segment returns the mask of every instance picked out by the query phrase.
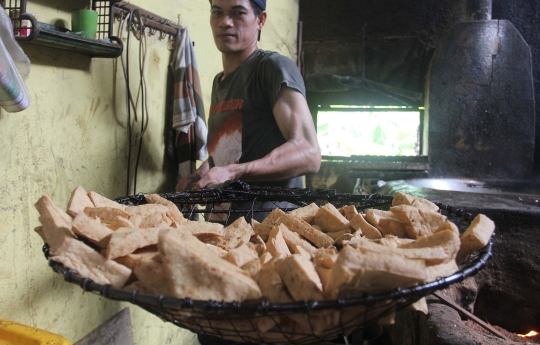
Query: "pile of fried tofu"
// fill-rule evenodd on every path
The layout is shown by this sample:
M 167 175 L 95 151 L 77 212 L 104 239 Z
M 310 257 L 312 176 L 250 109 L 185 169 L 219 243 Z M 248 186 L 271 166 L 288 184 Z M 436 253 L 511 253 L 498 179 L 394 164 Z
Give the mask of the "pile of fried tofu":
M 367 209 L 361 214 L 354 205 L 337 208 L 330 203 L 320 206 L 314 203 L 287 213 L 276 207 L 263 221 L 248 224 L 243 217 L 226 226 L 217 223 L 186 220 L 175 204 L 157 194 L 145 195 L 147 203 L 139 206 L 122 205 L 95 192 L 87 192 L 80 186 L 74 189 L 65 211 L 45 195 L 35 203 L 41 225 L 35 229 L 49 247 L 51 259 L 100 284 L 109 284 L 116 288 L 172 297 L 224 301 L 267 301 L 273 303 L 332 300 L 360 296 L 364 293 L 379 293 L 429 282 L 455 273 L 470 254 L 487 245 L 495 229 L 494 222 L 480 213 L 461 236 L 456 225 L 439 212 L 438 206 L 427 200 L 397 192 L 389 210 Z M 274 320 L 267 323 L 261 322 L 259 331 L 268 331 L 276 325 Z M 420 311 L 428 312 L 424 300 L 415 304 Z

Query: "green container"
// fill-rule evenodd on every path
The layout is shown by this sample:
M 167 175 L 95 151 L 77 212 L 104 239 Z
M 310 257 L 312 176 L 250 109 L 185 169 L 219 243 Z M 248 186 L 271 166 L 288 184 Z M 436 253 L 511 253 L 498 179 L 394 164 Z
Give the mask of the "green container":
M 79 10 L 73 10 L 71 13 L 71 18 L 72 32 L 77 33 L 82 33 L 82 36 L 92 39 L 96 39 L 96 33 L 98 18 L 98 14 L 96 11 L 85 9 L 81 9 Z

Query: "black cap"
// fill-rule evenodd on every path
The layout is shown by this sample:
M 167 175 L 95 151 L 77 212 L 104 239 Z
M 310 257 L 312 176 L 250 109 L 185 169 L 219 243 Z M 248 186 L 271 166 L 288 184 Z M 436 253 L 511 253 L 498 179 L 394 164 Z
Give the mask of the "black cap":
M 261 7 L 264 12 L 266 9 L 266 0 L 250 0 L 250 1 L 255 3 Z
M 266 10 L 266 0 L 249 0 L 252 2 L 256 4 L 264 11 Z M 212 0 L 209 0 L 210 4 L 212 3 Z

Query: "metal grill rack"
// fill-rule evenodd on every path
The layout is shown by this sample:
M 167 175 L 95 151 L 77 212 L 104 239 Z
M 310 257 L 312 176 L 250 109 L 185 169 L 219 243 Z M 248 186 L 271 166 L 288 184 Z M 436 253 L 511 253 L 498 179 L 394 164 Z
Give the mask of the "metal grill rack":
M 112 5 L 118 1 L 92 0 L 92 9 L 98 13 L 98 21 L 96 33 L 96 39 L 101 40 L 104 38 L 113 36 L 113 27 L 112 23 L 114 18 L 114 12 L 112 9 Z
M 485 266 L 492 253 L 492 241 L 488 246 L 469 258 L 456 273 L 450 276 L 408 288 L 403 288 L 376 294 L 364 294 L 354 298 L 277 304 L 264 301 L 229 302 L 209 300 L 180 299 L 121 290 L 107 285 L 101 285 L 89 279 L 80 276 L 57 262 L 50 260 L 49 264 L 55 272 L 62 274 L 65 280 L 78 285 L 83 289 L 113 300 L 130 302 L 176 325 L 195 332 L 240 343 L 261 344 L 320 344 L 349 335 L 354 331 L 358 331 L 395 311 L 406 307 L 423 297 L 472 276 Z M 306 189 L 288 189 L 253 187 L 238 181 L 234 181 L 215 188 L 160 195 L 176 204 L 186 218 L 192 219 L 194 215 L 202 213 L 206 217 L 211 214 L 220 213 L 225 216 L 224 223 L 228 224 L 235 213 L 251 216 L 269 212 L 272 207 L 280 207 L 285 213 L 314 202 L 319 205 L 329 202 L 336 206 L 355 205 L 359 212 L 368 208 L 389 209 L 393 197 L 374 194 L 370 195 L 339 194 L 334 190 Z M 474 217 L 461 209 L 438 204 L 441 213 L 448 217 L 463 233 Z M 143 194 L 117 198 L 116 202 L 130 206 L 146 204 Z M 286 322 L 279 323 L 286 319 L 303 320 L 304 327 L 289 327 Z M 226 201 L 241 206 L 224 211 L 215 206 Z M 320 323 L 337 316 L 338 320 L 332 327 L 321 329 Z M 260 332 L 261 325 L 270 323 L 277 326 L 266 332 Z M 49 258 L 48 247 L 44 246 L 45 257 Z
M 26 0 L 0 0 L 0 4 L 5 10 L 9 16 L 11 20 L 13 26 L 14 34 L 17 40 L 22 41 L 29 41 L 35 38 L 36 33 L 34 29 L 37 25 L 35 18 L 31 15 L 27 14 L 26 7 Z

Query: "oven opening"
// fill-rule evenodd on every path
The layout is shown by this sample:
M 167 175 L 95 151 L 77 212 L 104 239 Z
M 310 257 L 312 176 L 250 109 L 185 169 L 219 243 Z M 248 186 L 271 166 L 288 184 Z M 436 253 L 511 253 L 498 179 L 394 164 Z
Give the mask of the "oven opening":
M 333 160 L 339 157 L 370 156 L 394 157 L 419 156 L 422 152 L 422 140 L 424 107 L 402 106 L 345 105 L 330 105 L 328 106 L 318 106 L 316 117 L 317 136 L 321 149 L 323 160 Z

